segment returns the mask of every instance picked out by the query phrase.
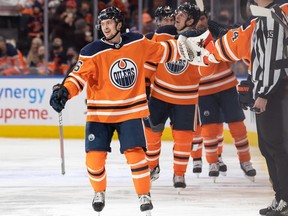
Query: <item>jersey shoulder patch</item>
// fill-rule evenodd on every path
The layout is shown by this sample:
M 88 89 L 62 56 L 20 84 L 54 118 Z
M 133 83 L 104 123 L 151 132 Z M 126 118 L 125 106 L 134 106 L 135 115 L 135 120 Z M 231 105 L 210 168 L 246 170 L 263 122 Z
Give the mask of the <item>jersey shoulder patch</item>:
M 144 37 L 144 35 L 138 33 L 132 32 L 127 32 L 129 33 L 125 33 L 121 35 L 122 39 L 122 43 L 125 44 L 131 43 L 131 42 L 143 39 Z
M 108 44 L 107 44 L 100 40 L 95 40 L 97 41 L 94 41 L 88 44 L 81 49 L 80 54 L 80 55 L 85 56 L 92 56 L 101 51 L 103 51 L 112 47 Z

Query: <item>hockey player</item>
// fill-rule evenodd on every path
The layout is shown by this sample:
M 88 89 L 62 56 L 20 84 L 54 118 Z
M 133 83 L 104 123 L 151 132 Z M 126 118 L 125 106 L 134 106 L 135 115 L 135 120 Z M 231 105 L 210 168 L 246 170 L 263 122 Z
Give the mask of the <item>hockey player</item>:
M 288 99 L 287 88 L 288 84 L 287 79 L 287 64 L 281 64 L 282 60 L 285 59 L 285 43 L 287 43 L 287 33 L 283 36 L 284 29 L 280 24 L 270 18 L 255 18 L 255 17 L 239 28 L 231 30 L 225 35 L 215 42 L 215 48 L 210 51 L 215 55 L 216 59 L 223 61 L 237 61 L 241 59 L 247 60 L 250 64 L 251 74 L 250 79 L 240 83 L 239 88 L 239 98 L 243 108 L 249 107 L 256 112 L 256 120 L 259 148 L 266 161 L 270 179 L 271 179 L 275 196 L 270 206 L 259 211 L 260 215 L 277 216 L 288 216 L 288 174 L 287 170 L 288 164 L 288 153 L 287 148 L 288 144 L 287 129 L 287 103 Z M 280 5 L 281 11 L 279 16 L 286 16 L 287 20 L 288 10 L 288 6 L 287 1 L 257 0 L 258 5 L 262 7 L 271 8 L 276 4 Z
M 257 171 L 252 167 L 246 128 L 244 123 L 245 115 L 239 104 L 236 86 L 238 82 L 234 73 L 230 67 L 232 63 L 226 62 L 220 62 L 217 66 L 217 71 L 211 76 L 201 78 L 199 90 L 199 106 L 202 126 L 195 135 L 195 141 L 194 139 L 191 154 L 195 168 L 193 171 L 197 173 L 201 171 L 201 158 L 202 148 L 199 149 L 201 139 L 200 132 L 203 138 L 207 161 L 209 164 L 209 176 L 214 178 L 219 176 L 219 172 L 224 175 L 226 175 L 227 167 L 223 161 L 221 156 L 223 147 L 223 122 L 227 123 L 231 134 L 234 140 L 234 144 L 237 150 L 240 166 L 246 175 L 253 181 Z M 208 16 L 204 10 L 195 28 L 204 30 L 208 29 Z M 216 38 L 220 37 L 220 35 L 212 35 Z M 194 155 L 198 153 L 198 157 Z
M 212 73 L 212 69 L 206 70 L 198 69 L 198 67 L 191 65 L 186 61 L 182 59 L 176 62 L 155 65 L 151 64 L 145 64 L 145 68 L 155 72 L 151 87 L 151 96 L 149 100 L 149 108 L 150 110 L 149 123 L 146 122 L 147 150 L 146 154 L 149 166 L 151 170 L 151 181 L 156 180 L 159 176 L 160 168 L 159 163 L 159 159 L 161 148 L 161 138 L 164 127 L 167 120 L 169 117 L 171 126 L 174 143 L 173 149 L 174 161 L 174 168 L 173 184 L 176 189 L 186 188 L 185 176 L 190 154 L 193 135 L 193 131 L 195 131 L 198 119 L 198 92 L 200 77 Z M 195 5 L 187 2 L 180 5 L 175 12 L 175 27 L 171 26 L 165 26 L 157 30 L 152 40 L 158 41 L 169 36 L 172 37 L 176 34 L 182 33 L 191 29 L 198 21 L 200 14 L 200 9 Z
M 155 11 L 155 19 L 157 27 L 158 28 L 162 26 L 174 25 L 175 23 L 175 15 L 173 9 L 169 6 L 159 6 Z
M 99 30 L 103 33 L 104 37 L 89 44 L 81 50 L 78 61 L 72 72 L 68 76 L 63 85 L 58 84 L 54 86 L 54 89 L 50 99 L 50 104 L 57 112 L 61 112 L 64 108 L 67 101 L 80 93 L 86 84 L 87 109 L 86 136 L 85 144 L 86 156 L 86 162 L 89 180 L 95 192 L 95 196 L 93 200 L 92 205 L 95 211 L 101 212 L 105 205 L 106 177 L 105 160 L 106 162 L 107 152 L 111 151 L 110 144 L 114 131 L 117 131 L 120 142 L 120 151 L 124 154 L 131 169 L 132 176 L 135 189 L 140 201 L 140 210 L 148 213 L 153 207 L 150 194 L 150 174 L 148 165 L 145 158 L 146 142 L 142 118 L 149 116 L 148 106 L 145 91 L 145 75 L 142 69 L 145 61 L 158 62 L 175 61 L 180 57 L 177 51 L 176 40 L 171 40 L 159 43 L 148 40 L 144 36 L 137 33 L 131 33 L 121 34 L 120 32 L 123 25 L 123 17 L 121 12 L 118 8 L 110 7 L 101 11 L 98 17 Z
M 155 11 L 155 18 L 156 24 L 158 29 L 163 26 L 173 26 L 174 29 L 175 17 L 174 12 L 172 8 L 169 6 L 159 6 Z M 146 75 L 145 79 L 146 83 L 146 88 L 147 98 L 151 97 L 150 96 L 150 92 L 151 80 L 149 79 L 154 79 L 151 77 L 154 77 L 154 72 L 149 70 L 147 70 L 144 72 L 148 74 Z M 170 32 L 167 37 L 167 34 L 166 33 L 163 37 L 165 38 L 161 38 L 161 36 L 157 34 L 159 34 L 159 32 L 154 36 L 155 32 L 152 32 L 145 35 L 146 38 L 151 39 L 154 37 L 153 41 L 164 41 L 171 38 Z M 177 34 L 175 29 L 175 31 L 173 34 L 173 36 Z M 152 64 L 153 66 L 153 63 L 149 63 L 146 64 Z
M 173 25 L 174 25 L 175 21 L 175 19 L 174 12 L 170 6 L 159 6 L 155 11 L 155 20 L 157 27 L 158 28 L 162 26 Z M 148 39 L 152 39 L 154 35 L 155 32 L 150 32 L 145 35 Z

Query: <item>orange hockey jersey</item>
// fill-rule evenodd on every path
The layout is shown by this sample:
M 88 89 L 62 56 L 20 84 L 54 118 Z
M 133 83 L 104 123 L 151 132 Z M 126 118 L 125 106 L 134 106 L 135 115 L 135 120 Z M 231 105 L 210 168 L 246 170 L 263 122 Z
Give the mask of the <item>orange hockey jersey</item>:
M 193 65 L 189 64 L 186 60 L 181 59 L 175 62 L 169 62 L 158 64 L 158 65 L 146 63 L 144 66 L 146 71 L 146 75 L 153 74 L 149 70 L 156 73 L 152 75 L 151 84 L 151 96 L 163 101 L 174 104 L 188 105 L 189 104 L 198 104 L 198 96 L 200 77 L 211 75 L 214 71 L 214 66 L 206 67 L 200 67 Z M 152 40 L 156 41 L 167 40 L 167 38 L 174 38 L 175 34 L 175 27 L 165 26 L 161 28 L 164 31 L 159 31 L 157 30 L 152 39 Z
M 64 84 L 68 90 L 70 98 L 81 92 L 86 84 L 87 110 L 87 121 L 91 121 L 109 123 L 114 123 L 121 122 L 132 119 L 147 117 L 149 114 L 145 90 L 145 76 L 143 66 L 146 61 L 157 62 L 175 61 L 180 57 L 177 51 L 177 45 L 175 40 L 171 40 L 159 43 L 154 42 L 149 40 L 142 35 L 135 33 L 128 33 L 121 36 L 122 40 L 119 44 L 110 44 L 101 40 L 94 41 L 83 48 L 80 53 L 78 61 L 72 72 L 68 77 Z
M 214 94 L 228 89 L 236 86 L 238 83 L 237 79 L 234 73 L 230 68 L 231 64 L 232 63 L 226 62 L 220 62 L 219 64 L 215 65 L 214 72 L 211 76 L 203 77 L 200 79 L 199 96 L 202 96 Z

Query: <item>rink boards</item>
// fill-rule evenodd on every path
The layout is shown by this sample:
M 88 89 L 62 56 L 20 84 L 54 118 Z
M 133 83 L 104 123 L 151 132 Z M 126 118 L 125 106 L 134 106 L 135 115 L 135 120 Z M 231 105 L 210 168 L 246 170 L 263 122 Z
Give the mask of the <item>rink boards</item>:
M 0 137 L 14 137 L 37 138 L 55 138 L 59 137 L 59 116 L 49 105 L 49 101 L 53 85 L 61 82 L 64 77 L 53 77 L 49 76 L 45 77 L 38 77 L 27 76 L 23 77 L 0 77 Z M 63 112 L 64 138 L 76 138 L 83 139 L 85 131 L 84 127 L 85 123 L 85 112 L 86 108 L 85 103 L 85 92 L 83 92 L 77 97 L 72 98 L 67 104 Z M 257 139 L 255 125 L 255 114 L 248 111 L 245 112 L 246 118 L 245 122 L 248 132 L 248 136 L 250 144 L 256 146 L 257 144 Z M 172 140 L 171 131 L 169 127 L 169 123 L 168 121 L 163 136 L 163 140 Z M 233 143 L 232 139 L 226 125 L 225 124 L 224 139 L 225 143 Z

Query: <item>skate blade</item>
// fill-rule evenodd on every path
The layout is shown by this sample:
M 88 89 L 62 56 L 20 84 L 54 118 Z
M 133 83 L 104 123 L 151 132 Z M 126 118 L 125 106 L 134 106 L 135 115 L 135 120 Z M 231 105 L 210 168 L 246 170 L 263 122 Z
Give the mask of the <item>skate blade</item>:
M 180 195 L 183 190 L 183 188 L 176 188 L 177 194 Z
M 151 183 L 155 181 L 159 178 L 159 174 L 158 176 L 151 178 L 150 181 Z
M 147 216 L 152 216 L 151 211 L 152 210 L 148 210 L 144 212 L 144 215 Z
M 246 178 L 252 182 L 255 182 L 255 176 L 250 176 L 244 175 Z
M 217 177 L 212 176 L 209 178 L 212 178 L 213 182 L 213 183 L 217 183 L 216 182 Z
M 228 174 L 225 172 L 220 171 L 220 175 L 225 176 Z

